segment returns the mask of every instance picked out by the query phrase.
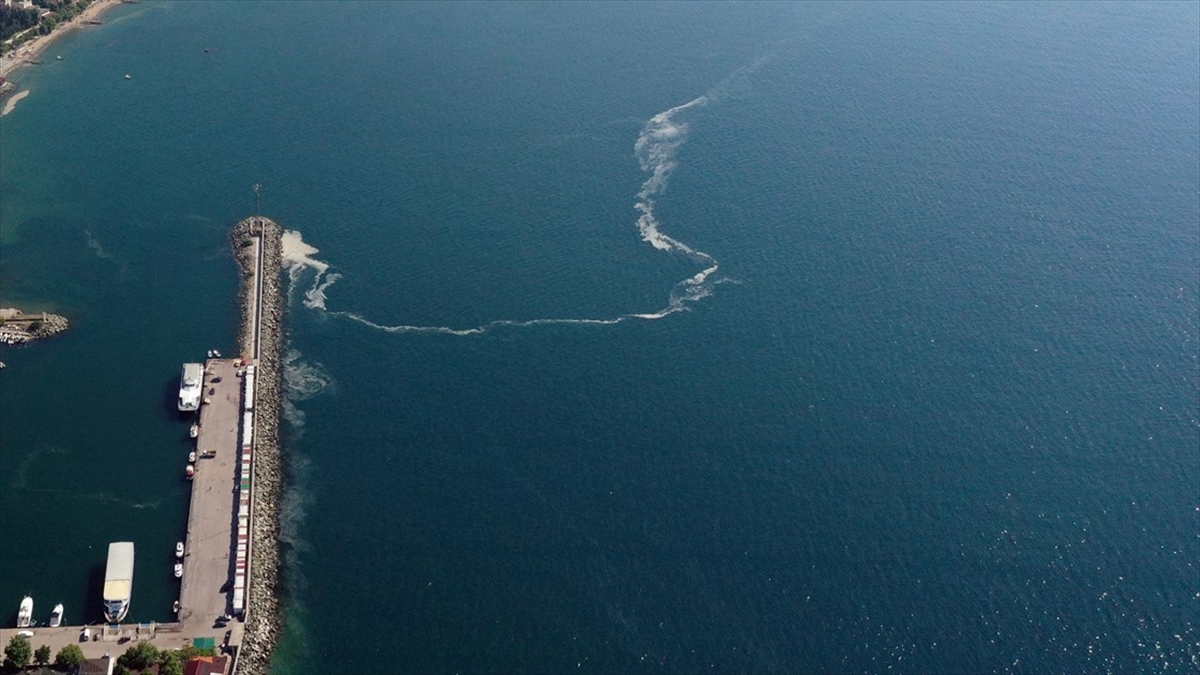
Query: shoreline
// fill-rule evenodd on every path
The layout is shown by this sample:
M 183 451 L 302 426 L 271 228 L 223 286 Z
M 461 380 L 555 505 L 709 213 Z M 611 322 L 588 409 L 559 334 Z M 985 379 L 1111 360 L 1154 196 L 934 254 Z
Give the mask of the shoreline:
M 29 60 L 36 58 L 59 37 L 84 24 L 84 22 L 97 19 L 102 13 L 122 3 L 122 0 L 96 0 L 76 17 L 55 27 L 51 33 L 34 38 L 11 53 L 0 57 L 0 77 L 7 77 L 13 72 L 28 64 Z M 5 113 L 11 112 L 6 104 Z

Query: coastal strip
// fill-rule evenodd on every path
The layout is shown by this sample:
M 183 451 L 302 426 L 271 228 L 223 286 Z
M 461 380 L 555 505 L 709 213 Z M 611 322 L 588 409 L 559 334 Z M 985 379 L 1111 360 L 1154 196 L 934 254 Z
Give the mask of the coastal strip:
M 282 228 L 272 220 L 256 216 L 239 222 L 231 232 L 231 245 L 241 273 L 240 294 L 241 318 L 239 340 L 243 358 L 256 364 L 254 402 L 255 414 L 251 487 L 249 561 L 244 638 L 235 666 L 238 673 L 268 673 L 272 651 L 279 635 L 281 615 L 277 592 L 279 569 L 279 506 L 282 495 L 280 450 L 278 440 L 278 427 L 281 398 L 280 353 L 282 341 L 283 311 L 281 242 Z
M 14 70 L 36 59 L 54 40 L 79 26 L 94 23 L 102 13 L 122 3 L 124 0 L 95 0 L 86 7 L 81 13 L 70 20 L 58 25 L 48 34 L 37 37 L 20 46 L 11 53 L 0 57 L 0 77 L 6 77 Z

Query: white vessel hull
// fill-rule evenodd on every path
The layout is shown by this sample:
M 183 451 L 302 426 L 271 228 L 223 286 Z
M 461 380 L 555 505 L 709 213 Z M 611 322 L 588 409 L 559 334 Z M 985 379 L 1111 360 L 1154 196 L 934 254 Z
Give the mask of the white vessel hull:
M 17 627 L 29 627 L 32 621 L 33 601 L 31 597 L 25 596 L 20 605 L 18 614 Z
M 203 365 L 198 363 L 185 363 L 182 371 L 178 402 L 178 409 L 182 412 L 192 412 L 198 410 L 202 393 L 203 379 Z
M 109 554 L 106 568 L 103 595 L 105 618 L 111 623 L 120 623 L 129 612 L 134 566 L 134 545 L 130 542 L 114 542 L 109 545 Z

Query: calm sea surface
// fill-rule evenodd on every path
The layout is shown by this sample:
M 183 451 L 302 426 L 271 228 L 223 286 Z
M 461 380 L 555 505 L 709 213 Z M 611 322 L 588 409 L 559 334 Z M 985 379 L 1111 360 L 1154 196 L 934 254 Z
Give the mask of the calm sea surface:
M 104 25 L 68 36 L 15 78 L 33 93 L 0 123 L 0 302 L 68 314 L 72 331 L 38 346 L 0 351 L 0 621 L 12 622 L 21 596 L 33 594 L 39 621 L 61 600 L 69 622 L 97 622 L 106 543 L 132 539 L 139 551 L 131 620 L 167 620 L 178 590 L 170 566 L 185 525 L 187 426 L 171 413 L 180 364 L 214 348 L 232 352 L 238 309 L 227 230 L 255 209 L 251 184 L 263 183 L 262 209 L 320 251 L 291 264 L 285 444 L 286 633 L 275 659 L 277 673 L 1197 672 L 1200 656 L 1200 4 L 1144 4 L 142 3 L 112 10 Z

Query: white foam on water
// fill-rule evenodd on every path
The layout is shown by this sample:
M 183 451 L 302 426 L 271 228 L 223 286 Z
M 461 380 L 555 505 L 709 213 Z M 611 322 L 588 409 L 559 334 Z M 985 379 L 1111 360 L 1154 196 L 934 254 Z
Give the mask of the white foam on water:
M 282 374 L 286 397 L 294 401 L 306 400 L 324 391 L 333 385 L 332 377 L 324 367 L 319 363 L 303 360 L 300 351 L 290 347 L 282 359 Z
M 284 420 L 292 430 L 293 439 L 303 438 L 306 418 L 305 413 L 301 410 L 290 400 L 285 396 L 281 403 L 281 413 Z
M 449 327 L 433 326 L 399 325 L 390 326 L 378 324 L 360 315 L 350 312 L 330 312 L 330 314 L 343 317 L 375 329 L 392 333 L 431 333 L 458 336 L 478 335 L 492 329 L 506 327 L 524 327 L 557 324 L 600 325 L 613 325 L 635 316 L 631 315 L 607 319 L 575 319 L 549 318 L 526 320 L 499 320 L 467 329 L 457 329 Z
M 464 336 L 478 335 L 499 328 L 517 328 L 556 324 L 575 325 L 613 325 L 632 320 L 658 320 L 682 311 L 712 295 L 716 286 L 732 280 L 719 275 L 720 265 L 712 256 L 665 233 L 656 214 L 656 199 L 666 191 L 672 173 L 678 165 L 678 151 L 686 141 L 690 130 L 687 116 L 718 101 L 724 94 L 771 57 L 763 57 L 733 73 L 702 96 L 654 115 L 644 125 L 634 145 L 635 155 L 642 170 L 649 173 L 637 194 L 634 206 L 639 214 L 635 223 L 640 237 L 657 250 L 686 257 L 704 267 L 701 271 L 676 283 L 669 292 L 665 306 L 653 311 L 623 314 L 612 318 L 543 318 L 527 320 L 498 320 L 472 327 L 458 328 L 445 326 L 389 325 L 380 324 L 352 311 L 326 311 L 327 291 L 342 275 L 329 272 L 329 264 L 313 257 L 319 250 L 304 242 L 299 231 L 286 231 L 283 236 L 283 260 L 289 275 L 289 300 L 302 275 L 311 269 L 315 274 L 312 284 L 304 293 L 304 305 L 310 309 L 320 310 L 388 333 L 419 333 Z
M 286 230 L 281 237 L 281 257 L 283 266 L 287 269 L 290 283 L 288 293 L 290 303 L 294 287 L 304 272 L 310 270 L 315 272 L 313 283 L 305 293 L 304 305 L 310 309 L 325 309 L 326 298 L 325 291 L 342 276 L 336 273 L 328 274 L 329 264 L 313 257 L 319 250 L 303 241 L 301 233 L 296 230 Z
M 281 408 L 283 416 L 298 437 L 303 434 L 305 413 L 297 407 L 296 403 L 309 399 L 334 387 L 333 378 L 321 364 L 304 360 L 301 353 L 290 346 L 281 359 L 282 382 L 284 395 Z

